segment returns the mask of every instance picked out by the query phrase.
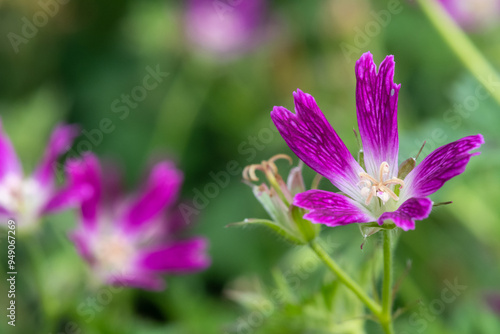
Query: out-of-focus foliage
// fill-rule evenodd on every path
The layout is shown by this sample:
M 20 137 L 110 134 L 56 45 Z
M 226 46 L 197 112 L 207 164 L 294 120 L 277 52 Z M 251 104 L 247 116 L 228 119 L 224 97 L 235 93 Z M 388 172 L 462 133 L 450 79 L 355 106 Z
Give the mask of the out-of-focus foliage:
M 192 209 L 189 219 L 193 230 L 210 238 L 213 266 L 202 274 L 167 278 L 167 289 L 160 293 L 100 287 L 94 281 L 66 235 L 75 226 L 76 214 L 70 211 L 47 218 L 38 234 L 17 239 L 17 327 L 7 326 L 5 316 L 6 234 L 0 232 L 0 333 L 229 333 L 254 310 L 237 291 L 242 291 L 259 300 L 294 284 L 284 275 L 302 255 L 262 229 L 225 229 L 226 224 L 248 217 L 267 217 L 247 186 L 240 182 L 243 167 L 281 153 L 291 153 L 270 122 L 269 112 L 275 104 L 293 109 L 292 91 L 298 88 L 312 94 L 352 153 L 358 149 L 351 128 L 356 127 L 354 61 L 369 49 L 378 63 L 388 54 L 395 54 L 396 65 L 395 81 L 402 84 L 399 100 L 400 161 L 416 153 L 424 140 L 428 141 L 423 153 L 466 135 L 482 133 L 487 141 L 462 175 L 447 183 L 432 199 L 435 203 L 452 200 L 454 204 L 436 208 L 429 219 L 418 223 L 415 231 L 401 233 L 396 251 L 396 278 L 403 274 L 408 259 L 413 262 L 409 274 L 401 283 L 395 306 L 404 311 L 396 321 L 397 333 L 494 333 L 500 331 L 500 316 L 488 308 L 485 295 L 500 291 L 500 205 L 499 105 L 489 97 L 480 97 L 478 82 L 469 74 L 431 26 L 415 3 L 393 0 L 268 1 L 263 17 L 259 43 L 237 57 L 216 57 L 190 45 L 184 33 L 184 2 L 163 0 L 54 1 L 0 1 L 0 113 L 3 125 L 28 169 L 39 159 L 45 140 L 56 122 L 79 123 L 84 131 L 68 156 L 89 149 L 104 159 L 113 159 L 124 165 L 128 184 L 136 184 L 145 165 L 160 157 L 172 157 L 186 174 L 181 197 Z M 358 318 L 364 314 L 362 307 L 341 311 L 341 317 L 333 318 L 323 310 L 340 306 L 327 303 L 329 294 L 353 297 L 320 266 L 309 273 L 283 303 L 275 304 L 260 325 L 239 333 L 320 333 L 338 326 L 348 333 L 361 332 Z M 367 240 L 363 251 L 357 225 L 324 230 L 321 238 L 335 244 L 329 252 L 358 277 L 360 263 L 373 262 L 380 243 L 377 234 Z M 474 32 L 469 36 L 495 68 L 500 69 L 500 25 Z M 122 96 L 131 94 L 152 70 L 164 73 L 143 99 L 125 103 Z M 51 4 L 54 14 L 34 32 L 25 26 L 42 11 L 43 4 Z M 467 287 L 457 292 L 452 302 L 444 302 L 443 293 L 454 282 Z M 103 118 L 111 120 L 113 130 L 106 133 L 100 129 Z M 365 331 L 377 334 L 378 327 L 368 320 Z M 311 183 L 314 173 L 305 167 L 306 185 Z M 24 39 L 14 47 L 12 33 Z M 323 180 L 320 187 L 330 189 L 327 181 Z M 373 277 L 366 273 L 367 287 Z M 256 288 L 251 277 L 259 277 Z M 388 11 L 396 3 L 398 10 Z

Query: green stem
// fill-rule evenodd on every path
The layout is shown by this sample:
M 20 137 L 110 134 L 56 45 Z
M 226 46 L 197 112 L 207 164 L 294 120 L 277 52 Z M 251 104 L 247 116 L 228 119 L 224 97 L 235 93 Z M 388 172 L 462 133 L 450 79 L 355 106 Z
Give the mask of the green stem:
M 44 332 L 50 333 L 53 328 L 55 323 L 55 315 L 49 306 L 50 297 L 46 293 L 44 287 L 42 267 L 44 253 L 37 235 L 30 235 L 23 238 L 23 244 L 28 254 L 28 256 L 31 262 L 31 267 L 33 271 L 32 277 L 35 283 L 38 294 L 41 312 L 44 316 L 43 323 Z
M 462 30 L 453 20 L 436 0 L 418 0 L 423 11 L 431 22 L 441 35 L 446 42 L 466 67 L 489 92 L 500 105 L 500 92 L 493 83 L 500 83 L 500 78 L 495 69 L 474 45 Z
M 383 269 L 384 275 L 383 275 L 382 298 L 382 311 L 380 319 L 382 327 L 383 327 L 386 333 L 393 333 L 394 331 L 392 325 L 392 266 L 393 268 L 392 259 L 392 247 L 391 243 L 392 235 L 392 231 L 388 230 L 383 230 Z
M 380 306 L 368 296 L 358 284 L 345 272 L 338 265 L 326 252 L 316 241 L 311 241 L 310 244 L 311 249 L 315 252 L 318 256 L 338 278 L 341 282 L 355 294 L 371 311 L 375 315 L 376 315 L 379 319 L 382 311 Z

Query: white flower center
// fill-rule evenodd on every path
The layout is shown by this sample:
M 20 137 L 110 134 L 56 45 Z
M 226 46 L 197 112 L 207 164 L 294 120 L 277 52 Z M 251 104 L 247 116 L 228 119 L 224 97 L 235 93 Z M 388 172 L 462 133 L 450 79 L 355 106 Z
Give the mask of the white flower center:
M 38 182 L 31 178 L 23 179 L 19 176 L 14 174 L 9 174 L 4 177 L 0 183 L 0 205 L 11 213 L 15 214 L 17 219 L 22 223 L 31 224 L 35 222 L 46 200 L 46 194 L 40 186 Z
M 370 204 L 373 197 L 376 196 L 380 198 L 383 204 L 384 204 L 391 198 L 398 202 L 399 198 L 390 188 L 390 185 L 399 184 L 401 188 L 404 186 L 404 182 L 402 180 L 395 177 L 389 177 L 388 175 L 390 170 L 388 163 L 384 161 L 380 166 L 379 176 L 378 180 L 368 174 L 364 172 L 359 173 L 360 180 L 359 185 L 364 185 L 360 190 L 363 197 L 366 198 L 365 204 L 368 205 Z
M 134 242 L 122 234 L 115 233 L 105 236 L 101 234 L 95 241 L 93 249 L 94 256 L 97 262 L 97 265 L 100 271 L 104 274 L 122 273 L 127 270 L 127 268 L 131 262 L 135 251 Z

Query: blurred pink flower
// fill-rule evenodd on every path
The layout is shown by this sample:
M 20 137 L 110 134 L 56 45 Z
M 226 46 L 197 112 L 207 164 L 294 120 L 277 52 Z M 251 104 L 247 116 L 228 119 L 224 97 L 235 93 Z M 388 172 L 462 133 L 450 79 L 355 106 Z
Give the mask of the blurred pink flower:
M 81 161 L 73 160 L 68 167 L 68 172 L 75 183 L 86 184 L 92 188 L 92 193 L 81 205 L 81 224 L 70 236 L 80 254 L 90 265 L 99 280 L 107 284 L 124 285 L 159 291 L 165 287 L 159 273 L 180 273 L 197 271 L 207 268 L 210 264 L 210 260 L 206 254 L 207 242 L 205 238 L 197 237 L 181 241 L 174 237 L 179 224 L 175 217 L 167 216 L 169 207 L 175 202 L 183 179 L 182 173 L 169 162 L 160 162 L 153 167 L 143 189 L 132 197 L 125 197 L 120 192 L 119 179 L 115 174 L 102 176 L 100 164 L 94 155 L 86 154 Z
M 487 294 L 486 294 L 485 298 L 487 304 L 494 313 L 500 317 L 500 293 L 498 292 L 491 292 Z
M 195 46 L 217 56 L 230 56 L 248 51 L 257 45 L 262 36 L 260 37 L 265 9 L 265 5 L 263 0 L 230 0 L 226 1 L 218 0 L 189 0 L 187 6 L 185 20 L 187 37 Z
M 500 0 L 439 0 L 440 2 L 453 19 L 462 27 L 467 30 L 481 30 L 498 24 L 498 20 L 500 16 Z
M 60 189 L 56 187 L 55 175 L 59 156 L 68 150 L 79 131 L 77 127 L 72 125 L 58 125 L 52 134 L 45 152 L 41 161 L 31 176 L 25 177 L 21 164 L 11 142 L 3 130 L 0 121 L 0 156 L 2 160 L 0 164 L 0 215 L 5 223 L 7 219 L 14 219 L 20 228 L 35 227 L 42 215 L 68 208 L 77 205 L 85 193 L 85 189 L 76 184 L 71 183 Z

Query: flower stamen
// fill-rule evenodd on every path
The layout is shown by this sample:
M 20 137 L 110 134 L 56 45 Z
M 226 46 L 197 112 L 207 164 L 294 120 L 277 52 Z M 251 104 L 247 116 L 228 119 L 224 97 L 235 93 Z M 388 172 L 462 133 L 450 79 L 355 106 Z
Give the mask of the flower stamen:
M 242 173 L 243 175 L 243 179 L 247 180 L 248 181 L 252 181 L 256 182 L 260 180 L 259 179 L 256 175 L 256 170 L 260 170 L 264 172 L 265 172 L 264 168 L 262 165 L 258 164 L 253 164 L 245 167 Z
M 360 181 L 357 185 L 364 185 L 361 189 L 361 193 L 363 197 L 366 197 L 365 204 L 368 205 L 370 204 L 373 197 L 376 196 L 380 198 L 384 204 L 391 198 L 396 201 L 400 199 L 389 186 L 392 185 L 400 185 L 401 188 L 404 187 L 404 181 L 398 178 L 394 177 L 384 180 L 384 176 L 388 175 L 390 171 L 388 163 L 384 161 L 381 163 L 379 171 L 379 180 L 364 172 L 359 172 Z
M 288 205 L 292 202 L 292 196 L 290 192 L 278 171 L 278 167 L 276 166 L 275 161 L 282 159 L 288 160 L 291 165 L 293 161 L 292 158 L 287 155 L 283 154 L 278 154 L 267 160 L 262 161 L 261 164 L 253 164 L 245 167 L 242 173 L 243 179 L 248 182 L 252 181 L 255 182 L 260 181 L 256 174 L 256 171 L 259 170 L 263 172 L 268 181 L 270 185 L 276 192 L 284 202 Z
M 278 169 L 275 163 L 276 160 L 283 159 L 288 160 L 291 165 L 293 162 L 292 158 L 285 154 L 278 154 L 267 160 L 262 161 L 261 164 L 253 164 L 245 167 L 242 173 L 243 175 L 243 179 L 247 181 L 252 181 L 256 182 L 260 180 L 256 175 L 256 170 L 259 170 L 267 174 L 270 170 L 273 175 L 278 175 Z

